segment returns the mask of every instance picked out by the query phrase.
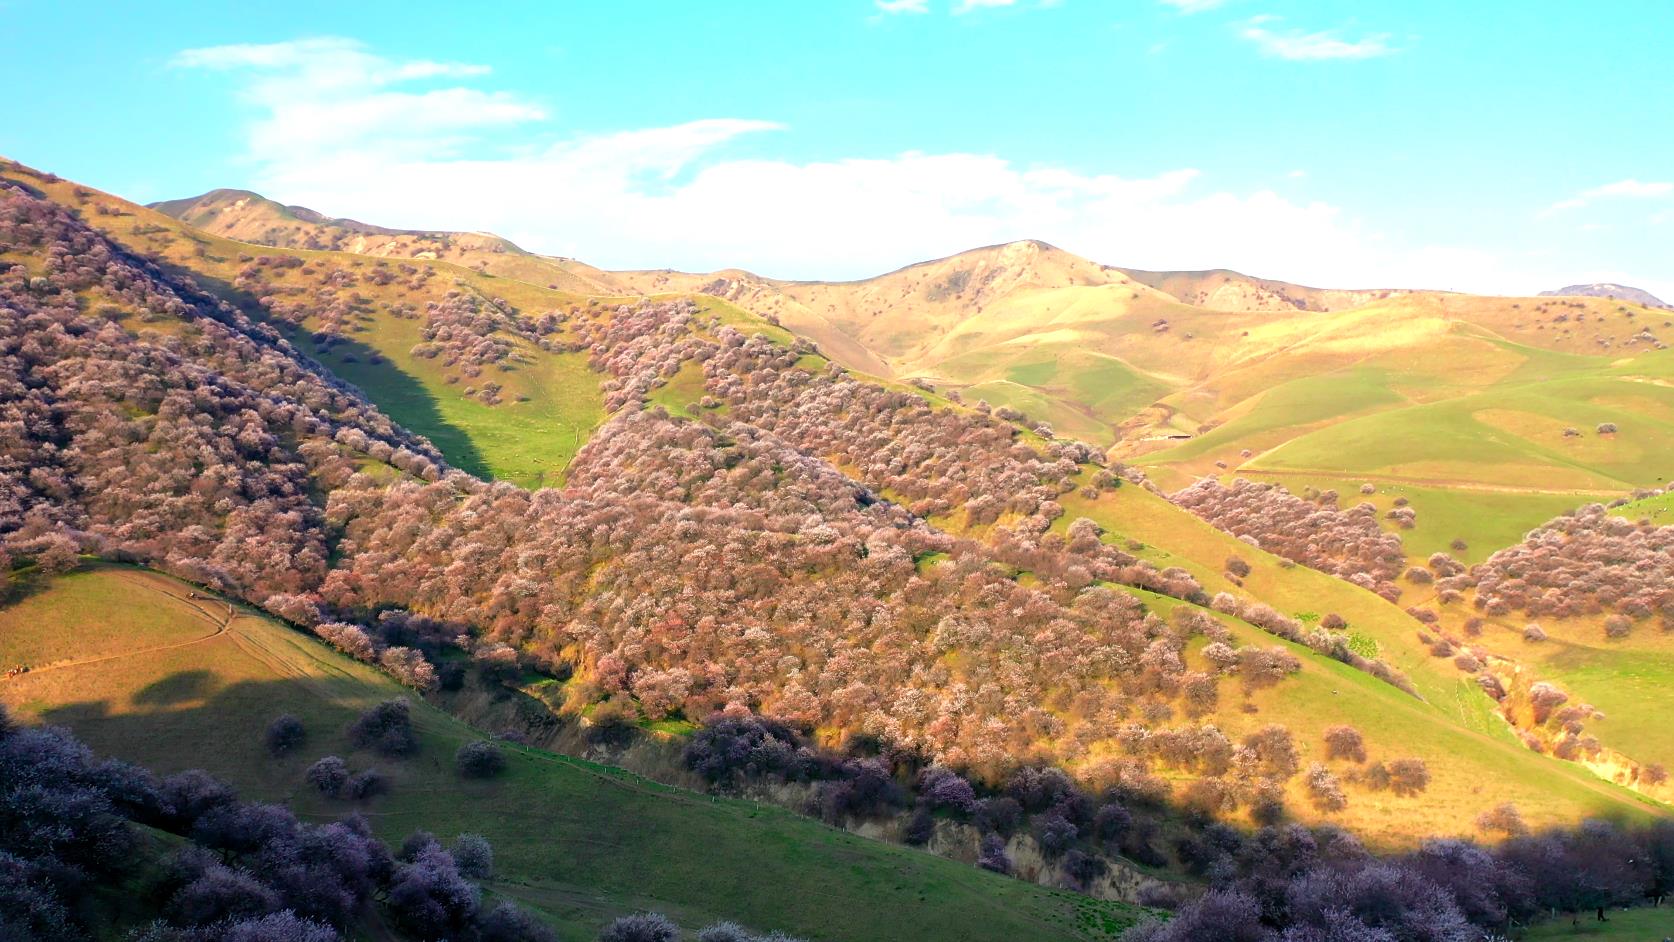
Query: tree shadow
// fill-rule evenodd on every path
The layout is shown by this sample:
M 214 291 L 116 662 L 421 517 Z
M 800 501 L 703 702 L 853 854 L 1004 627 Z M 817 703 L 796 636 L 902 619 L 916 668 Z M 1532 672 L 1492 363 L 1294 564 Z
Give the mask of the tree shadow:
M 351 337 L 333 338 L 328 350 L 319 347 L 306 329 L 270 316 L 257 297 L 226 280 L 161 257 L 142 256 L 172 277 L 193 280 L 202 290 L 233 305 L 251 319 L 276 329 L 322 376 L 355 390 L 405 429 L 429 439 L 450 465 L 487 481 L 493 478 L 486 461 L 466 430 L 450 423 L 442 414 L 435 396 L 414 376 L 370 346 Z M 252 246 L 258 252 L 268 247 Z
M 132 698 L 135 704 L 147 706 L 171 706 L 207 698 L 215 686 L 213 675 L 209 671 L 198 669 L 178 672 L 158 680 L 139 690 Z

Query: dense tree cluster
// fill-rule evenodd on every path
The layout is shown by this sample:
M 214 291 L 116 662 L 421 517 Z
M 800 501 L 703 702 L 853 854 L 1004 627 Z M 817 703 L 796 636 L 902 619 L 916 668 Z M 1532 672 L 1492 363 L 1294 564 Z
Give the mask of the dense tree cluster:
M 53 204 L 8 187 L 1 226 L 0 471 L 12 505 L 0 501 L 0 530 L 11 553 L 65 566 L 83 549 L 150 563 L 254 601 L 424 692 L 444 682 L 433 666 L 443 648 L 462 645 L 483 670 L 539 669 L 570 680 L 571 703 L 610 702 L 594 716 L 774 715 L 793 727 L 864 736 L 997 781 L 1020 761 L 1085 763 L 1089 782 L 1154 796 L 1168 789 L 1150 770 L 1169 761 L 1166 748 L 1094 749 L 1135 728 L 1169 738 L 1196 734 L 1227 681 L 1258 688 L 1296 668 L 1284 651 L 1234 647 L 1217 622 L 1188 606 L 1170 623 L 1110 583 L 1143 586 L 1200 604 L 1211 600 L 1184 570 L 1158 570 L 1108 542 L 1092 520 L 1063 521 L 1062 494 L 1118 486 L 1088 447 L 1066 442 L 1033 442 L 998 418 L 857 380 L 798 346 L 743 335 L 680 301 L 582 309 L 525 322 L 508 305 L 459 290 L 428 311 L 438 353 L 472 366 L 498 362 L 492 337 L 511 335 L 588 350 L 616 413 L 572 463 L 566 488 L 531 493 L 445 469 L 438 455 L 298 354 L 274 331 L 111 244 Z M 838 816 L 896 803 L 899 798 L 860 757 L 822 771 L 825 812 Z M 712 408 L 688 418 L 634 406 L 688 363 L 700 364 Z M 391 755 L 415 745 L 399 704 L 383 704 L 355 726 L 354 740 Z M 346 798 L 378 785 L 321 760 L 316 788 Z M 355 275 L 274 258 L 250 262 L 261 273 L 295 269 L 350 292 Z M 1197 786 L 1218 807 L 1272 799 L 1224 782 Z M 1206 637 L 1208 669 L 1188 667 L 1187 645 Z M 794 769 L 803 757 L 772 754 L 758 761 Z M 364 473 L 378 462 L 399 473 Z
M 419 475 L 436 476 L 440 458 L 427 444 L 399 429 L 353 392 L 315 370 L 278 335 L 107 242 L 51 202 L 0 186 L 0 444 L 0 530 L 9 553 L 54 559 L 77 549 L 150 562 L 188 578 L 255 598 L 307 589 L 323 579 L 328 554 L 320 509 L 310 497 L 317 486 L 339 486 L 354 473 L 356 459 L 382 461 Z M 159 333 L 125 329 L 123 320 L 165 319 L 186 329 Z
M 1394 601 L 1401 595 L 1396 580 L 1401 574 L 1405 557 L 1399 538 L 1380 529 L 1375 508 L 1367 502 L 1345 510 L 1339 507 L 1336 491 L 1317 492 L 1311 500 L 1293 495 L 1278 485 L 1239 479 L 1227 486 L 1207 477 L 1172 495 L 1171 500 L 1223 530 L 1255 543 L 1264 550 L 1347 580 Z
M 1318 940 L 1365 940 L 1369 942 L 1466 942 L 1495 937 L 1541 913 L 1590 913 L 1603 920 L 1609 907 L 1660 900 L 1674 888 L 1674 824 L 1662 821 L 1641 832 L 1628 832 L 1604 821 L 1589 821 L 1574 831 L 1529 835 L 1522 830 L 1514 808 L 1500 808 L 1492 823 L 1515 834 L 1492 850 L 1462 840 L 1428 840 L 1416 851 L 1394 858 L 1373 857 L 1344 832 L 1281 826 L 1246 835 L 1228 828 L 1212 827 L 1192 840 L 1189 855 L 1195 868 L 1210 880 L 1210 892 L 1183 907 L 1171 921 L 1146 924 L 1129 931 L 1124 942 L 1314 942 Z
M 163 779 L 121 761 L 98 759 L 62 729 L 18 727 L 0 710 L 0 937 L 21 942 L 51 942 L 87 938 L 78 916 L 91 893 L 136 879 L 129 903 L 157 913 L 160 921 L 135 935 L 135 942 L 338 942 L 377 900 L 412 939 L 452 938 L 492 942 L 549 942 L 553 934 L 520 912 L 481 911 L 478 888 L 465 877 L 484 878 L 493 855 L 482 839 L 464 835 L 452 854 L 432 841 L 413 842 L 396 858 L 356 815 L 323 825 L 300 821 L 284 806 L 239 801 L 231 789 L 202 772 L 190 771 Z M 162 861 L 158 875 L 141 879 L 136 874 L 138 844 L 131 822 L 170 832 L 186 839 Z
M 1438 588 L 1475 591 L 1475 606 L 1486 614 L 1496 616 L 1519 612 L 1532 617 L 1564 618 L 1610 614 L 1622 617 L 1604 624 L 1608 637 L 1626 636 L 1635 621 L 1657 616 L 1664 628 L 1674 627 L 1674 527 L 1655 526 L 1646 521 L 1636 522 L 1609 514 L 1603 505 L 1591 504 L 1559 517 L 1530 532 L 1522 542 L 1499 551 L 1468 572 L 1437 580 Z

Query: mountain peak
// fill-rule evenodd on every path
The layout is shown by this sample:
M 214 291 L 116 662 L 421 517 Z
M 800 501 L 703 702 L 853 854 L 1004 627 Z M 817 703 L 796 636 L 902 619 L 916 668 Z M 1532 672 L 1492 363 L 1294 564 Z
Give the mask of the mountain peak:
M 1592 283 L 1571 285 L 1559 289 L 1539 292 L 1541 297 L 1589 297 L 1613 299 L 1668 310 L 1674 310 L 1674 306 L 1642 289 L 1617 283 Z

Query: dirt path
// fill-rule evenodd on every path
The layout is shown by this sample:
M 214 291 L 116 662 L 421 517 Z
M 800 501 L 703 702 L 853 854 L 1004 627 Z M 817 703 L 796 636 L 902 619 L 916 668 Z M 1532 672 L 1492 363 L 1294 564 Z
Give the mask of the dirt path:
M 143 589 L 165 595 L 181 603 L 195 615 L 204 619 L 214 626 L 214 630 L 204 635 L 182 641 L 120 652 L 115 654 L 57 662 L 31 669 L 19 677 L 113 661 L 137 655 L 181 648 L 201 643 L 224 634 L 236 617 L 236 608 L 230 603 L 194 593 L 183 595 L 165 588 L 157 581 L 132 572 L 118 571 L 118 577 Z M 224 604 L 228 610 L 224 615 L 211 610 Z

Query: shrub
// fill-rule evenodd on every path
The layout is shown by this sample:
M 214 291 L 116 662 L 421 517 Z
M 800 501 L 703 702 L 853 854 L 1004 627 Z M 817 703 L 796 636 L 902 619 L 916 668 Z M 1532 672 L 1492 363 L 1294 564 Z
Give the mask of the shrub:
M 486 740 L 479 740 L 461 746 L 455 756 L 456 768 L 461 775 L 468 778 L 492 778 L 502 773 L 506 767 L 506 758 L 500 747 Z
M 305 777 L 308 783 L 313 786 L 323 795 L 334 798 L 342 796 L 350 776 L 348 769 L 344 760 L 336 756 L 325 756 L 318 760 L 308 769 Z
M 618 918 L 608 925 L 598 936 L 598 942 L 678 942 L 680 933 L 678 926 L 661 914 L 652 912 L 642 912 Z
M 351 800 L 362 800 L 388 791 L 388 780 L 383 774 L 374 769 L 367 769 L 350 777 L 344 785 L 341 796 Z
M 996 833 L 988 833 L 981 838 L 979 850 L 978 866 L 997 873 L 1008 874 L 1012 871 L 1012 864 L 1006 849 L 1006 841 Z
M 1414 795 L 1426 790 L 1430 779 L 1426 764 L 1419 758 L 1400 758 L 1389 763 L 1389 788 L 1398 795 Z
M 479 920 L 477 942 L 558 942 L 558 936 L 548 927 L 511 902 L 502 902 Z
M 1362 734 L 1350 725 L 1335 725 L 1325 729 L 1323 736 L 1327 749 L 1327 758 L 1332 759 L 1342 759 L 1362 764 L 1367 758 Z
M 1477 827 L 1484 832 L 1502 834 L 1507 837 L 1517 837 L 1527 834 L 1528 830 L 1515 804 L 1506 802 L 1480 814 L 1476 821 Z
M 264 736 L 264 741 L 269 753 L 276 757 L 287 754 L 301 745 L 306 740 L 306 732 L 301 722 L 295 716 L 284 714 L 275 718 L 267 727 Z
M 371 749 L 386 756 L 397 757 L 409 756 L 417 752 L 419 743 L 411 724 L 410 703 L 404 697 L 380 703 L 363 713 L 348 729 L 350 739 L 357 747 Z
M 473 879 L 484 880 L 491 878 L 493 874 L 493 852 L 491 843 L 485 838 L 477 834 L 466 833 L 458 836 L 452 849 L 452 854 L 458 868 L 462 874 Z

